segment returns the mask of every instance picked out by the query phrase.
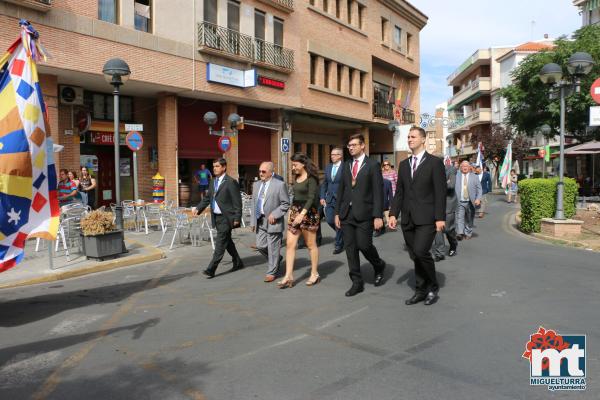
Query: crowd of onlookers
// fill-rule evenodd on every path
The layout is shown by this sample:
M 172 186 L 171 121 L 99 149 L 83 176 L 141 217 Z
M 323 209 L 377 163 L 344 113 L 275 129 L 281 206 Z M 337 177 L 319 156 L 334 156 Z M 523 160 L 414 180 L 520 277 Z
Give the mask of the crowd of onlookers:
M 59 204 L 62 208 L 62 206 L 74 203 L 81 203 L 85 206 L 89 206 L 92 210 L 96 208 L 96 190 L 97 186 L 96 179 L 90 175 L 88 168 L 84 166 L 80 168 L 80 172 L 79 177 L 77 171 L 70 171 L 66 169 L 61 169 L 59 173 L 59 180 L 57 189 Z

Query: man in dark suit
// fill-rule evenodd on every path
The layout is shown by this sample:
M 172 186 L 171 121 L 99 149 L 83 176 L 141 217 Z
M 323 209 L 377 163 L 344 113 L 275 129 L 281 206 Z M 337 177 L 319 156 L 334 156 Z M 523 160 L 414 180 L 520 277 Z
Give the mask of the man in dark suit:
M 232 256 L 233 262 L 233 271 L 242 269 L 244 266 L 232 239 L 232 229 L 240 227 L 242 208 L 241 192 L 237 181 L 226 174 L 227 162 L 223 157 L 213 162 L 213 167 L 214 177 L 210 185 L 207 196 L 205 196 L 197 206 L 197 212 L 201 213 L 204 209 L 210 205 L 211 209 L 212 225 L 217 229 L 217 235 L 213 257 L 209 265 L 202 273 L 209 279 L 214 278 L 216 270 L 226 251 Z
M 343 235 L 341 229 L 336 228 L 335 223 L 335 211 L 337 192 L 341 180 L 342 172 L 341 170 L 343 158 L 343 149 L 339 147 L 335 147 L 330 151 L 331 163 L 326 166 L 325 171 L 325 177 L 320 189 L 320 201 L 321 205 L 324 209 L 326 220 L 330 227 L 336 232 L 335 239 L 334 254 L 340 254 L 343 250 Z
M 448 240 L 449 244 L 449 249 L 448 256 L 455 256 L 458 243 L 456 235 L 455 217 L 457 206 L 457 199 L 455 189 L 457 170 L 451 165 L 446 167 L 447 188 L 446 199 L 446 214 L 445 227 L 444 231 L 440 231 L 436 232 L 432 251 L 436 262 L 440 261 L 445 259 L 445 250 L 444 233 Z
M 436 232 L 444 230 L 446 214 L 446 176 L 442 160 L 425 152 L 426 133 L 424 129 L 415 126 L 410 129 L 408 137 L 408 145 L 412 152 L 412 156 L 400 163 L 398 171 L 398 180 L 395 194 L 390 214 L 389 226 L 394 229 L 397 225 L 397 219 L 401 212 L 401 227 L 410 256 L 414 263 L 416 284 L 415 294 L 405 304 L 410 305 L 423 301 L 427 306 L 437 302 L 439 289 L 435 269 L 435 264 L 430 251 Z
M 372 242 L 373 238 L 373 229 L 377 230 L 383 228 L 383 185 L 380 165 L 377 161 L 369 159 L 365 153 L 365 142 L 362 134 L 351 135 L 347 146 L 352 159 L 342 165 L 342 175 L 337 194 L 335 213 L 335 224 L 338 229 L 342 229 L 352 287 L 344 294 L 349 297 L 364 291 L 364 282 L 361 274 L 359 252 L 362 252 L 366 259 L 373 265 L 375 273 L 374 285 L 379 287 L 384 281 L 383 275 L 386 263 L 382 260 Z

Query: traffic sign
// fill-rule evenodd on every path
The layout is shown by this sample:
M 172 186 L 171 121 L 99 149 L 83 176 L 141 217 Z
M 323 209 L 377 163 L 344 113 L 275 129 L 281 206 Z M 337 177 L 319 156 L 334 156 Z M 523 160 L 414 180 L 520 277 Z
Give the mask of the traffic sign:
M 596 103 L 600 104 L 600 78 L 597 78 L 592 84 L 590 88 L 590 92 L 591 96 Z
M 600 106 L 593 106 L 589 107 L 589 114 L 590 118 L 589 122 L 589 126 L 600 126 Z
M 127 134 L 125 141 L 126 145 L 130 148 L 129 149 L 135 152 L 141 149 L 143 145 L 143 138 L 141 134 L 136 131 L 132 131 Z
M 281 138 L 281 152 L 284 153 L 289 153 L 290 149 L 290 139 L 288 138 Z
M 143 124 L 125 124 L 125 131 L 129 131 L 128 132 L 132 131 L 143 132 Z
M 540 158 L 544 158 L 546 153 L 546 150 L 542 148 L 538 150 L 538 154 Z
M 219 149 L 223 152 L 227 152 L 231 147 L 232 143 L 231 142 L 231 138 L 228 136 L 221 136 L 218 141 L 218 145 Z

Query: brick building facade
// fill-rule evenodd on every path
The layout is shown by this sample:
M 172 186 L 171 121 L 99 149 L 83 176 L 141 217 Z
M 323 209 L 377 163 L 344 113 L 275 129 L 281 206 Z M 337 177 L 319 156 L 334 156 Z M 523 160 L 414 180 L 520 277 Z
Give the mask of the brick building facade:
M 291 0 L 180 0 L 161 1 L 112 0 L 2 0 L 0 4 L 0 47 L 7 48 L 16 39 L 19 18 L 29 19 L 40 33 L 42 43 L 51 55 L 50 59 L 39 67 L 41 85 L 49 108 L 50 130 L 54 141 L 65 146 L 57 160 L 59 168 L 78 169 L 82 162 L 98 162 L 99 204 L 114 200 L 114 158 L 112 138 L 112 87 L 102 78 L 102 67 L 107 60 L 118 57 L 126 61 L 133 73 L 121 89 L 121 122 L 144 124 L 144 146 L 138 154 L 140 198 L 151 199 L 152 175 L 158 172 L 166 178 L 166 198 L 178 201 L 178 185 L 190 185 L 193 173 L 201 164 L 221 155 L 217 147 L 218 136 L 211 135 L 203 119 L 204 112 L 215 111 L 219 120 L 214 128 L 219 130 L 228 115 L 235 112 L 249 122 L 232 140 L 232 147 L 226 154 L 230 173 L 248 189 L 261 160 L 273 160 L 279 173 L 286 172 L 286 160 L 279 149 L 281 137 L 291 139 L 292 151 L 305 151 L 322 168 L 327 164 L 330 147 L 344 144 L 349 135 L 360 132 L 368 139 L 370 155 L 378 159 L 400 157 L 393 151 L 393 135 L 388 129 L 388 122 L 395 118 L 409 124 L 419 112 L 419 34 L 428 17 L 404 0 L 306 0 L 295 3 Z M 133 198 L 131 151 L 121 145 L 121 199 Z M 255 85 L 241 87 L 227 76 L 215 77 L 215 73 L 248 76 L 250 69 L 257 80 Z M 74 88 L 78 99 L 69 101 L 62 93 L 65 87 Z M 397 99 L 403 110 L 395 115 L 391 103 Z

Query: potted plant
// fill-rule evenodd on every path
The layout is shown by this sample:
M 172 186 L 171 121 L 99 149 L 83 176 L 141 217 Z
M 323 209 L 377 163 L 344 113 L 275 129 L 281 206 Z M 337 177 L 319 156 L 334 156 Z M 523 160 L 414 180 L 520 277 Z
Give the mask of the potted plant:
M 81 237 L 83 250 L 86 258 L 94 258 L 102 261 L 107 257 L 115 256 L 127 252 L 124 242 L 124 234 L 122 230 L 116 230 L 112 213 L 101 210 L 96 210 L 81 218 L 80 224 L 82 233 Z

